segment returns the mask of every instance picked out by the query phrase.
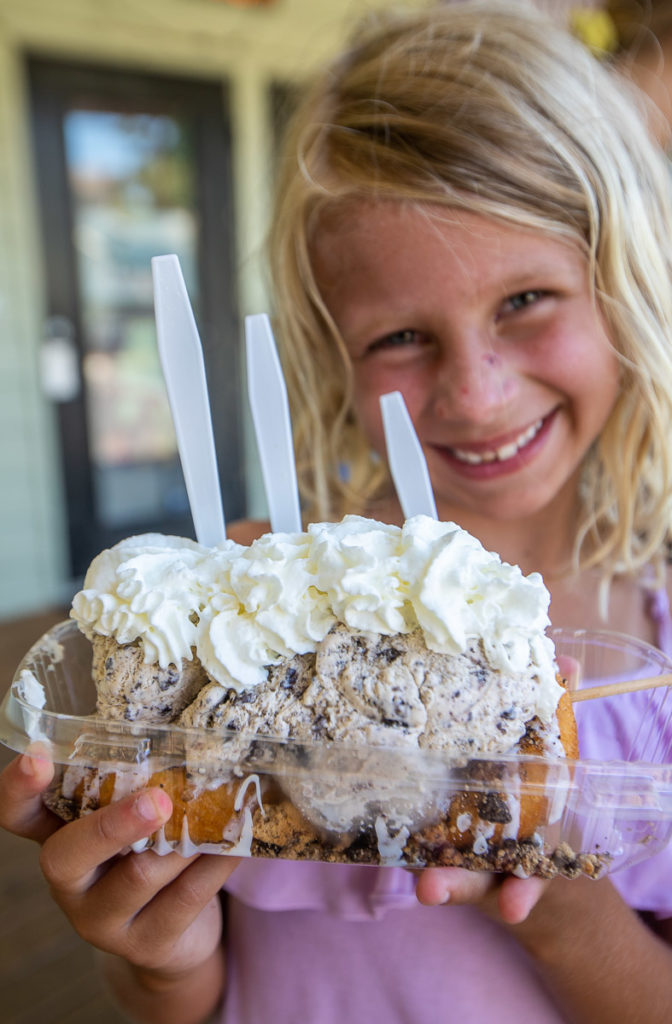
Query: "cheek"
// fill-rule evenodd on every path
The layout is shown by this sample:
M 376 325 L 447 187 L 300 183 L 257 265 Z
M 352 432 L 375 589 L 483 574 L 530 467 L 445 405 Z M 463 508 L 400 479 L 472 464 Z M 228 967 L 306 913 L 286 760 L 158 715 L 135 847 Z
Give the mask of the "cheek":
M 384 453 L 384 436 L 379 401 L 379 396 L 387 391 L 384 387 L 379 387 L 365 374 L 361 373 L 355 372 L 353 389 L 355 410 L 359 421 L 372 446 L 380 453 Z
M 545 338 L 543 347 L 539 352 L 539 373 L 560 389 L 577 398 L 588 396 L 595 405 L 609 396 L 612 401 L 618 390 L 620 373 L 618 360 L 601 322 L 590 324 L 595 319 L 592 310 L 587 310 L 585 318 L 567 323 L 554 336 Z
M 578 352 L 573 362 L 565 369 L 569 379 L 574 381 L 574 385 L 591 405 L 610 408 L 618 393 L 620 382 L 620 369 L 617 356 L 605 336 L 598 345 L 590 344 L 591 339 L 587 338 L 582 352 Z
M 361 367 L 355 369 L 353 384 L 354 406 L 359 421 L 373 448 L 384 457 L 386 446 L 380 406 L 380 396 L 397 390 L 401 393 L 412 421 L 418 430 L 422 411 L 422 389 L 411 373 L 383 371 L 379 368 L 362 370 Z

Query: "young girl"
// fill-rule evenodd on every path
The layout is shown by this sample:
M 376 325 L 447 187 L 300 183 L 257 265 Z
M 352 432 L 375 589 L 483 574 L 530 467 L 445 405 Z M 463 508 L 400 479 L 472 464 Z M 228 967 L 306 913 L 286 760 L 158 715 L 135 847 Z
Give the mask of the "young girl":
M 299 110 L 281 173 L 272 241 L 278 327 L 292 399 L 299 471 L 308 519 L 335 518 L 350 510 L 400 524 L 402 516 L 385 469 L 379 394 L 401 390 L 425 451 L 441 519 L 455 520 L 510 562 L 542 572 L 552 595 L 551 615 L 555 625 L 612 628 L 672 648 L 665 585 L 672 488 L 672 315 L 669 178 L 639 114 L 585 49 L 525 6 L 469 1 L 386 18 L 362 30 L 351 50 L 324 75 Z M 42 843 L 42 866 L 56 899 L 80 934 L 104 951 L 107 977 L 132 1019 L 180 1024 L 204 1020 L 224 993 L 223 1022 L 441 1022 L 669 1022 L 672 997 L 672 854 L 660 855 L 609 879 L 542 882 L 453 869 L 405 870 L 331 865 L 118 853 L 163 823 L 171 810 L 165 793 L 149 790 L 61 828 L 42 808 L 39 795 L 52 771 L 44 751 L 13 761 L 0 782 L 0 819 L 6 828 Z M 234 536 L 249 541 L 265 524 L 242 524 Z M 601 757 L 600 736 L 586 736 L 587 752 Z

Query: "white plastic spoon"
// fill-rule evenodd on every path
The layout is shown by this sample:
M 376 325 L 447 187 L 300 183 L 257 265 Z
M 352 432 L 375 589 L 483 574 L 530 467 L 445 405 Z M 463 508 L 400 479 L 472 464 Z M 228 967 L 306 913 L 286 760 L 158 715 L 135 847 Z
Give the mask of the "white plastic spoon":
M 380 402 L 389 466 L 405 519 L 421 514 L 437 519 L 437 510 L 425 458 L 402 395 L 399 390 L 380 396 Z
M 224 542 L 226 534 L 202 347 L 178 258 L 173 254 L 152 258 L 152 267 L 158 347 L 177 439 L 179 453 L 197 539 L 204 546 L 214 546 Z
M 245 317 L 247 370 L 249 398 L 273 532 L 299 532 L 302 528 L 289 407 L 285 382 L 269 319 L 265 313 Z

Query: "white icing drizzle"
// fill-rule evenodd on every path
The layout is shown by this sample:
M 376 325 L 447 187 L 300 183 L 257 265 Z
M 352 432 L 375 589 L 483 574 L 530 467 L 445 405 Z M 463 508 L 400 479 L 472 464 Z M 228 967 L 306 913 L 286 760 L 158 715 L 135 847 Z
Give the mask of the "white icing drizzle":
M 37 679 L 33 672 L 24 668 L 20 674 L 18 684 L 19 693 L 23 700 L 32 707 L 38 709 L 44 708 L 46 704 L 46 694 L 44 686 Z
M 263 806 L 259 774 L 254 773 L 246 777 L 239 788 L 234 801 L 234 811 L 239 812 L 243 806 L 244 796 L 250 784 L 254 785 L 256 789 L 257 801 L 262 814 L 265 818 L 265 811 Z
M 551 796 L 547 814 L 547 818 L 548 824 L 554 824 L 560 819 L 565 809 L 571 786 L 571 776 L 568 768 L 563 766 L 561 767 L 555 765 L 555 771 L 551 786 L 547 786 L 547 791 L 550 787 Z
M 377 816 L 375 823 L 375 828 L 378 844 L 378 849 L 381 861 L 386 866 L 393 866 L 403 863 L 403 851 L 410 833 L 407 827 L 403 826 L 399 831 L 394 834 L 389 831 L 386 822 L 382 816 Z
M 183 853 L 184 848 L 189 846 L 191 839 L 189 831 L 189 822 L 187 813 L 184 813 L 182 820 L 180 834 L 180 839 L 178 845 L 179 852 Z
M 488 853 L 488 844 L 487 840 L 493 836 L 495 829 L 494 823 L 489 823 L 486 825 L 481 825 L 477 826 L 475 839 L 472 847 L 474 854 L 480 855 L 484 855 Z
M 28 738 L 33 741 L 42 741 L 50 745 L 49 739 L 41 727 L 41 716 L 39 712 L 46 706 L 46 695 L 44 687 L 30 670 L 24 669 L 19 676 L 18 691 L 21 698 L 32 710 L 22 708 L 25 732 Z
M 517 839 L 520 827 L 521 804 L 520 797 L 520 780 L 517 773 L 512 773 L 507 780 L 508 790 L 505 799 L 511 818 L 509 822 L 504 824 L 502 831 L 502 839 Z
M 64 798 L 69 799 L 74 798 L 76 789 L 83 780 L 87 769 L 76 766 L 69 766 L 64 769 L 61 787 L 61 791 Z
M 467 831 L 470 827 L 472 822 L 472 815 L 466 812 L 463 812 L 457 817 L 456 822 L 457 829 L 462 833 Z
M 243 814 L 243 826 L 241 832 L 240 838 L 237 843 L 224 851 L 228 854 L 245 857 L 251 857 L 251 845 L 253 838 L 253 826 L 252 815 L 249 807 L 245 807 Z
M 166 838 L 164 824 L 154 835 L 152 848 L 155 853 L 162 856 L 174 851 L 175 847 L 174 842 L 169 842 Z
M 95 772 L 85 775 L 83 789 L 83 802 L 98 804 L 100 796 L 100 776 L 98 772 Z M 117 773 L 114 790 L 116 791 L 116 781 L 119 777 L 119 773 Z

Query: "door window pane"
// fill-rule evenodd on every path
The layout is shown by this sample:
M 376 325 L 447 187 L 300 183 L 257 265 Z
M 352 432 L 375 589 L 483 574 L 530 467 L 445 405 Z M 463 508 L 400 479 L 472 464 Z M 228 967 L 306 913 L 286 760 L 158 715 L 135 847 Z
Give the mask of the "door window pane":
M 151 275 L 151 256 L 177 252 L 196 314 L 198 309 L 197 260 L 198 228 L 194 154 L 187 123 L 167 115 L 73 109 L 63 119 L 82 322 L 83 372 L 96 514 L 103 525 L 116 527 L 182 513 L 189 509 L 156 346 Z

